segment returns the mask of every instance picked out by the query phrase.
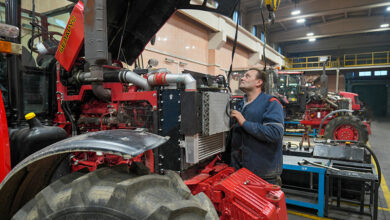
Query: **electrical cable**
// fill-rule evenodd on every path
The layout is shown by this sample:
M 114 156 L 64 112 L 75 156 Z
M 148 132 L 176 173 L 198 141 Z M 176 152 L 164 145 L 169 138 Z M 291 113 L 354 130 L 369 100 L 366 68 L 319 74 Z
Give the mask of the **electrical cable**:
M 32 13 L 31 18 L 32 22 L 31 20 L 32 26 L 31 37 L 33 40 L 35 29 L 35 25 L 33 24 L 35 21 L 34 22 L 35 18 L 35 0 L 32 0 Z M 34 47 L 31 47 L 30 51 L 31 55 L 33 51 L 32 48 Z
M 119 60 L 120 53 L 123 41 L 123 39 L 125 32 L 127 24 L 128 15 L 130 6 L 130 2 L 132 1 L 128 1 L 128 4 L 126 12 L 125 21 L 121 37 L 119 47 L 117 56 L 117 60 Z
M 266 26 L 264 17 L 262 8 L 264 0 L 261 0 L 260 9 L 262 19 L 263 31 L 264 36 L 263 49 L 263 53 L 264 67 L 264 71 L 265 71 L 267 66 L 266 59 L 266 45 L 267 39 L 266 34 L 267 36 L 266 31 Z
M 142 53 L 141 52 L 140 59 L 141 57 L 140 63 L 141 61 L 141 68 L 144 69 L 144 62 Z
M 231 63 L 228 74 L 227 75 L 228 88 L 228 92 L 231 96 L 230 80 L 230 78 L 232 71 L 232 69 L 234 58 L 235 53 L 237 44 L 238 32 L 239 27 L 240 11 L 240 2 L 241 2 L 240 0 L 238 1 L 237 10 L 237 16 L 236 27 L 234 41 L 233 40 L 232 56 Z
M 69 106 L 68 102 L 64 102 L 61 104 L 61 108 L 63 109 L 65 115 L 71 123 L 72 131 L 71 135 L 74 136 L 78 135 L 77 134 L 77 127 L 75 123 L 75 121 L 72 115 L 71 114 L 71 110 Z

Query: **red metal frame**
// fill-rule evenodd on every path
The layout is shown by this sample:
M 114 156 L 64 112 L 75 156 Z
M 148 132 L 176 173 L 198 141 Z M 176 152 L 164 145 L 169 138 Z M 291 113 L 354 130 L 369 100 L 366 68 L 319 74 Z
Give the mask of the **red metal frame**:
M 278 74 L 285 75 L 303 75 L 304 72 L 300 72 L 288 71 L 278 71 Z
M 125 159 L 120 156 L 109 154 L 100 154 L 96 152 L 77 152 L 73 154 L 71 158 L 72 166 L 72 172 L 76 172 L 83 169 L 87 169 L 91 172 L 97 169 L 100 164 L 106 164 L 111 167 L 116 166 L 123 164 L 127 164 L 125 165 L 131 166 L 132 163 L 137 162 L 144 162 L 146 166 L 150 169 L 151 173 L 154 173 L 154 158 L 152 149 L 147 151 L 131 159 Z
M 9 140 L 8 126 L 7 123 L 6 113 L 3 100 L 1 91 L 0 92 L 0 125 L 1 123 L 0 130 L 0 182 L 1 182 L 11 169 L 10 149 Z

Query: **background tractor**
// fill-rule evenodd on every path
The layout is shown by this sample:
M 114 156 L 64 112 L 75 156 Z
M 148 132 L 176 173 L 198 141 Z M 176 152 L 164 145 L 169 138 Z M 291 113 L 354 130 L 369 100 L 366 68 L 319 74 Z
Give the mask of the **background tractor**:
M 359 101 L 358 94 L 341 91 L 337 93 L 328 92 L 327 85 L 327 77 L 324 73 L 321 77 L 321 84 L 319 88 L 307 85 L 302 72 L 279 72 L 276 82 L 277 86 L 276 92 L 286 98 L 288 102 L 284 103 L 286 115 L 286 129 L 292 129 L 297 130 L 297 125 L 316 130 L 327 139 L 340 140 L 348 140 L 359 141 L 363 143 L 367 143 L 370 130 L 370 122 L 366 115 L 366 111 Z

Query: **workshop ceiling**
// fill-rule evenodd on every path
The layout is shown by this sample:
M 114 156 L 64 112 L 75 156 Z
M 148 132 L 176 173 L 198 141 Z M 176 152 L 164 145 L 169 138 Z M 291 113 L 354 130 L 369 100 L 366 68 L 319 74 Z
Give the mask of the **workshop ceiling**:
M 384 0 L 296 0 L 282 0 L 276 15 L 275 23 L 270 28 L 267 24 L 269 34 L 268 36 L 269 42 L 277 44 L 282 47 L 284 52 L 288 54 L 301 54 L 316 51 L 338 52 L 359 47 L 361 51 L 376 48 L 390 48 L 390 14 L 390 0 Z M 242 0 L 243 24 L 248 30 L 254 25 L 258 26 L 260 31 L 262 28 L 262 21 L 259 6 L 261 0 Z M 299 10 L 301 14 L 292 15 L 292 12 Z M 300 23 L 296 22 L 300 19 L 305 19 Z M 308 33 L 313 33 L 313 36 L 307 36 Z M 315 38 L 315 41 L 309 41 L 310 38 Z M 269 14 L 264 11 L 267 18 Z

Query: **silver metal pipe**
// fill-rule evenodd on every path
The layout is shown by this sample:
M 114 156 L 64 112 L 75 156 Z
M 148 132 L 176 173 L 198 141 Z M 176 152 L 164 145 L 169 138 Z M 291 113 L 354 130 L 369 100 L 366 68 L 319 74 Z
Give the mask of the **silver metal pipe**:
M 148 84 L 148 80 L 145 78 L 131 71 L 127 70 L 121 70 L 119 73 L 119 80 L 122 82 L 128 83 L 132 83 L 137 86 L 144 89 L 145 90 L 151 90 L 151 86 Z

